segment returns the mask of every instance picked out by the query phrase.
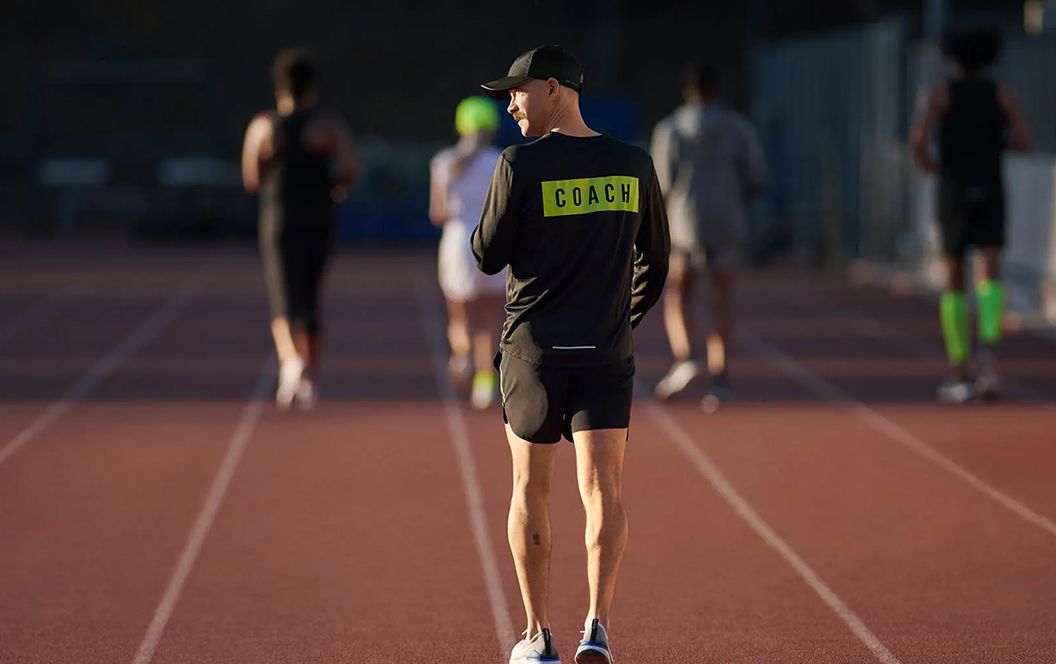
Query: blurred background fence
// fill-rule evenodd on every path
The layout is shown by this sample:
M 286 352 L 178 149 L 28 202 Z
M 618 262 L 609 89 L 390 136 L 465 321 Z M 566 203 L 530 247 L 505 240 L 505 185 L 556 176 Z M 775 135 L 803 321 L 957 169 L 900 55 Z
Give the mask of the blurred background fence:
M 943 23 L 976 19 L 1003 26 L 1006 46 L 996 73 L 1018 92 L 1036 141 L 1035 155 L 1009 158 L 1010 238 L 1007 273 L 1014 283 L 1013 304 L 1056 320 L 1053 190 L 1056 126 L 1056 0 L 819 0 L 803 3 L 758 0 L 705 3 L 619 0 L 536 0 L 524 7 L 472 0 L 453 6 L 401 0 L 355 3 L 232 0 L 222 4 L 193 0 L 177 5 L 14 1 L 1 28 L 11 74 L 8 92 L 0 98 L 0 229 L 60 237 L 103 230 L 161 239 L 251 236 L 255 225 L 255 202 L 241 192 L 238 159 L 243 130 L 253 113 L 272 104 L 267 71 L 271 57 L 282 46 L 308 44 L 321 64 L 323 100 L 349 118 L 366 165 L 364 177 L 341 208 L 341 235 L 349 242 L 429 243 L 438 236 L 426 219 L 429 158 L 454 140 L 451 117 L 456 101 L 475 91 L 475 84 L 503 71 L 513 55 L 540 43 L 560 41 L 579 53 L 588 73 L 585 115 L 593 127 L 644 146 L 655 123 L 679 104 L 679 70 L 689 59 L 717 63 L 724 98 L 754 118 L 770 165 L 771 185 L 752 216 L 749 253 L 758 260 L 792 257 L 810 265 L 843 267 L 860 260 L 934 279 L 935 244 L 929 180 L 915 171 L 906 139 L 918 90 L 946 75 L 934 38 Z M 512 122 L 505 120 L 498 141 L 504 145 L 521 140 Z
M 760 46 L 753 55 L 751 112 L 760 130 L 772 172 L 772 181 L 752 233 L 757 250 L 783 245 L 811 264 L 843 267 L 854 261 L 898 269 L 936 286 L 941 278 L 933 204 L 933 180 L 916 170 L 907 142 L 909 127 L 920 92 L 948 75 L 935 40 L 920 37 L 907 17 L 897 17 L 826 34 L 788 39 Z M 1004 55 L 993 73 L 1015 89 L 1034 135 L 1035 149 L 1032 155 L 1010 155 L 1005 166 L 1009 198 L 1009 232 L 1005 269 L 1013 306 L 1026 314 L 1056 320 L 1056 214 L 1053 204 L 1056 174 L 1056 38 L 1051 34 L 1029 36 L 1006 18 Z

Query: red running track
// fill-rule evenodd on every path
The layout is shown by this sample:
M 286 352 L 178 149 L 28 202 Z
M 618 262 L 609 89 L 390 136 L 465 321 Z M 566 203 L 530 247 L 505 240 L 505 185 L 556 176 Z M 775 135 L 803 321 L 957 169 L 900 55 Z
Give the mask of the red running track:
M 338 257 L 327 289 L 328 353 L 321 408 L 309 414 L 278 414 L 270 404 L 273 371 L 258 264 L 249 247 L 27 247 L 0 258 L 0 663 L 339 662 L 501 662 L 524 621 L 504 535 L 510 468 L 498 410 L 476 413 L 463 406 L 443 380 L 443 324 L 430 254 L 348 252 Z M 1011 396 L 1000 404 L 941 408 L 931 398 L 943 365 L 933 305 L 818 274 L 782 271 L 747 275 L 739 297 L 741 331 L 732 367 L 738 399 L 717 414 L 704 414 L 696 405 L 700 390 L 663 407 L 644 399 L 669 362 L 657 312 L 637 332 L 639 397 L 633 416 L 626 482 L 631 538 L 610 630 L 622 663 L 778 662 L 1056 662 L 1056 354 L 1048 342 L 1022 334 L 1009 339 L 1003 356 Z M 586 602 L 580 513 L 570 446 L 564 445 L 555 484 L 552 618 L 559 645 L 570 662 Z

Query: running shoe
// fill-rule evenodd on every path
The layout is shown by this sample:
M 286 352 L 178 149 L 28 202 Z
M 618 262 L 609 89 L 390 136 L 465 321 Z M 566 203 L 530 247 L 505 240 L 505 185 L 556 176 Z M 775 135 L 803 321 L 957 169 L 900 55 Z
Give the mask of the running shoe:
M 965 378 L 951 378 L 941 384 L 937 393 L 937 398 L 939 403 L 949 405 L 966 403 L 975 397 L 975 386 L 972 380 Z
M 575 658 L 575 664 L 614 664 L 614 659 L 611 653 L 607 633 L 604 627 L 596 617 L 587 623 L 583 632 L 583 639 L 578 646 Z
M 300 410 L 305 411 L 313 409 L 317 404 L 318 398 L 318 394 L 313 382 L 304 377 L 300 383 L 294 397 L 293 404 Z
M 468 386 L 473 370 L 472 359 L 467 355 L 452 355 L 449 360 L 448 367 L 449 378 L 453 386 L 458 390 L 463 390 Z
M 989 401 L 997 400 L 1000 396 L 1001 381 L 997 368 L 997 361 L 996 356 L 992 348 L 984 346 L 978 352 L 978 366 L 979 372 L 974 385 L 975 392 L 983 399 Z
M 690 359 L 675 362 L 665 376 L 659 381 L 654 390 L 656 398 L 662 401 L 668 400 L 684 390 L 700 373 L 700 367 L 697 361 Z
M 477 410 L 484 410 L 491 406 L 494 401 L 497 389 L 497 381 L 495 373 L 491 371 L 478 371 L 473 378 L 470 402 L 472 407 Z
M 278 385 L 275 398 L 277 406 L 281 409 L 286 410 L 290 408 L 300 387 L 306 367 L 305 362 L 298 355 L 282 362 L 280 366 Z
M 530 639 L 527 635 L 527 629 L 524 633 L 526 637 L 516 644 L 513 648 L 509 662 L 511 664 L 560 664 L 560 658 L 549 629 L 545 628 Z
M 702 399 L 701 406 L 707 412 L 714 412 L 718 410 L 720 406 L 731 398 L 731 392 L 729 386 L 727 375 L 724 373 L 711 375 L 711 384 L 706 394 Z

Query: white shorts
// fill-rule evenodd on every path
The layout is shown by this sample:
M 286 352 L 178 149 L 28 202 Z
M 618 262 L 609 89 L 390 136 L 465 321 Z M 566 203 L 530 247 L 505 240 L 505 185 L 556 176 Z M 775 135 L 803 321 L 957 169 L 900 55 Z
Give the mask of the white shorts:
M 471 228 L 467 225 L 459 222 L 449 222 L 444 224 L 439 249 L 439 281 L 442 292 L 447 299 L 455 301 L 465 301 L 484 296 L 501 296 L 505 294 L 505 274 L 486 275 L 478 269 L 470 247 Z

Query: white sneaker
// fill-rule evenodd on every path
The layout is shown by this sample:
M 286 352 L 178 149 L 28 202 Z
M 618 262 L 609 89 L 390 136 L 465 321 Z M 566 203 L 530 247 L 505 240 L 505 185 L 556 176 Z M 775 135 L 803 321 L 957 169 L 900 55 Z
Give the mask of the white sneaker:
M 978 354 L 978 364 L 979 374 L 974 384 L 975 392 L 983 399 L 989 401 L 997 400 L 1000 396 L 1001 382 L 997 367 L 997 361 L 996 356 L 990 347 L 982 347 Z
M 575 658 L 575 664 L 614 664 L 614 659 L 611 653 L 607 633 L 603 625 L 595 618 L 586 623 L 583 633 L 583 639 L 578 646 Z
M 675 362 L 669 371 L 659 382 L 654 390 L 656 397 L 660 400 L 667 400 L 684 390 L 700 373 L 700 367 L 696 360 L 688 359 Z
M 306 367 L 305 362 L 299 356 L 295 357 L 285 361 L 280 365 L 278 386 L 275 397 L 277 406 L 281 409 L 286 410 L 290 408 L 299 390 Z
M 939 403 L 949 405 L 966 403 L 975 397 L 975 388 L 973 382 L 969 378 L 961 379 L 953 378 L 942 383 L 938 389 L 937 396 Z
M 553 642 L 549 629 L 545 628 L 540 632 L 529 639 L 526 630 L 524 638 L 514 646 L 509 662 L 511 664 L 560 664 L 560 658 L 556 647 Z
M 454 387 L 458 390 L 462 390 L 466 388 L 473 374 L 473 363 L 470 355 L 453 355 L 449 358 L 448 369 L 449 379 Z
M 318 394 L 313 382 L 309 379 L 302 379 L 294 396 L 293 404 L 300 410 L 305 411 L 313 409 L 317 404 L 318 398 Z

